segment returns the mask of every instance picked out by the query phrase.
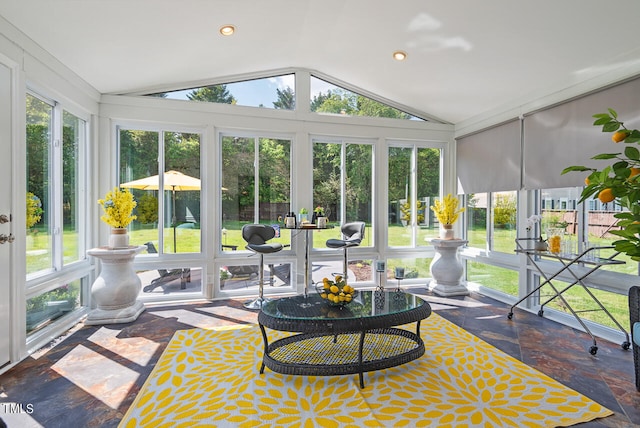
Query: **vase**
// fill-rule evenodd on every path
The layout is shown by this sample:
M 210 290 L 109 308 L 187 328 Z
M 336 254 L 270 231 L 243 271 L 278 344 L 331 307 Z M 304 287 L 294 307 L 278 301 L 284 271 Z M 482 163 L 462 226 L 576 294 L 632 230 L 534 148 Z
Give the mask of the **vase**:
M 318 228 L 326 228 L 327 226 L 327 217 L 321 216 L 320 216 L 316 218 L 316 223 Z
M 455 239 L 454 234 L 453 225 L 449 224 L 444 224 L 446 225 L 442 225 L 441 235 L 441 239 L 446 240 L 451 240 Z
M 547 228 L 547 236 L 548 250 L 552 253 L 557 254 L 561 252 L 561 244 L 562 238 L 564 234 L 564 228 Z
M 112 228 L 109 238 L 109 242 L 108 247 L 111 249 L 123 249 L 129 247 L 129 236 L 126 228 Z

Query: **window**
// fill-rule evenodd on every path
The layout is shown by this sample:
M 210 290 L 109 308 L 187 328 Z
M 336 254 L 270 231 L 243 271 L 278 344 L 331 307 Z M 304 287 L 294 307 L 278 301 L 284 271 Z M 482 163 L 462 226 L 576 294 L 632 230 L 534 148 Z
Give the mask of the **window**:
M 319 139 L 313 139 L 313 207 L 322 206 L 330 221 L 342 224 L 355 221 L 364 221 L 367 228 L 364 239 L 360 246 L 372 246 L 371 226 L 373 203 L 373 145 L 368 143 L 359 143 L 347 141 L 334 141 Z M 324 230 L 314 234 L 314 246 L 325 248 Z
M 265 137 L 246 137 L 231 135 L 223 135 L 221 139 L 222 143 L 222 219 L 222 240 L 221 245 L 223 250 L 243 249 L 246 244 L 241 235 L 242 225 L 249 223 L 262 223 L 276 226 L 278 234 L 274 242 L 290 243 L 290 231 L 285 229 L 280 230 L 279 225 L 284 215 L 290 211 L 291 191 L 291 140 Z
M 40 273 L 61 269 L 63 265 L 85 259 L 84 236 L 82 227 L 85 209 L 83 202 L 84 189 L 81 178 L 80 161 L 85 148 L 86 122 L 51 102 L 46 101 L 27 93 L 26 115 L 27 189 L 26 195 L 27 203 L 27 274 Z M 55 127 L 56 117 L 61 117 L 62 126 Z
M 409 120 L 423 120 L 395 108 L 337 86 L 328 82 L 312 76 L 311 79 L 311 103 L 310 108 L 312 112 L 327 114 L 331 114 L 355 116 L 382 117 Z
M 290 74 L 279 76 L 223 84 L 211 85 L 202 87 L 152 94 L 151 96 L 173 99 L 207 102 L 276 109 L 293 110 L 295 106 L 295 74 Z
M 40 330 L 50 324 L 57 319 L 71 312 L 79 307 L 81 303 L 81 290 L 83 289 L 82 282 L 89 282 L 85 280 L 76 280 L 27 300 L 26 309 L 26 328 L 27 334 L 32 334 Z
M 85 130 L 85 121 L 64 110 L 63 117 L 63 134 L 62 157 L 63 162 L 62 169 L 63 176 L 62 203 L 63 210 L 62 214 L 63 232 L 62 239 L 64 259 L 64 264 L 84 259 L 84 248 L 82 244 L 84 240 L 83 231 L 80 226 L 85 212 L 81 197 L 83 193 L 80 184 L 80 167 L 79 160 L 84 152 L 86 131 Z
M 430 245 L 428 240 L 439 237 L 439 226 L 431 208 L 434 198 L 439 198 L 441 178 L 441 150 L 436 148 L 419 147 L 415 145 L 407 146 L 393 145 L 388 148 L 388 192 L 389 214 L 388 247 L 413 247 Z
M 32 95 L 27 94 L 26 101 L 26 134 L 27 142 L 26 146 L 27 158 L 27 206 L 27 274 L 53 269 L 53 255 L 52 238 L 53 220 L 51 176 L 52 159 L 53 155 L 52 148 L 53 129 L 52 128 L 53 106 Z
M 275 237 L 268 242 L 279 243 L 287 246 L 291 244 L 291 230 L 280 227 L 285 214 L 291 210 L 291 140 L 284 138 L 252 137 L 236 135 L 221 135 L 222 190 L 221 237 L 219 250 L 231 252 L 244 250 L 246 243 L 242 236 L 242 227 L 246 224 L 259 223 L 273 226 L 276 231 Z M 254 256 L 249 262 L 243 255 L 243 260 L 234 260 L 231 265 L 221 266 L 219 272 L 220 288 L 226 291 L 253 289 L 257 290 L 259 283 L 259 265 Z M 265 274 L 265 283 L 269 284 L 264 293 L 269 293 L 273 287 L 292 287 L 291 274 L 291 265 L 287 263 L 268 264 Z
M 130 224 L 130 240 L 132 245 L 146 245 L 152 243 L 158 254 L 173 253 L 199 253 L 201 248 L 200 216 L 201 212 L 200 149 L 201 134 L 185 132 L 119 129 L 120 166 L 120 187 L 129 188 L 137 202 L 135 214 L 138 218 Z
M 517 204 L 517 192 L 512 191 L 506 192 L 495 192 L 491 193 L 491 213 L 493 222 L 491 245 L 490 250 L 500 252 L 513 254 L 515 246 L 515 240 L 517 236 L 516 224 Z
M 467 223 L 467 234 L 468 246 L 483 250 L 487 250 L 487 221 L 488 209 L 487 202 L 489 193 L 477 193 L 466 196 L 467 203 L 465 213 L 464 213 Z
M 613 216 L 620 210 L 620 206 L 612 204 L 603 204 L 595 198 L 578 205 L 582 188 L 577 186 L 568 188 L 546 189 L 540 191 L 543 203 L 541 212 L 542 218 L 541 230 L 543 238 L 548 238 L 548 229 L 553 228 L 560 229 L 562 235 L 561 240 L 561 249 L 563 253 L 575 254 L 592 247 L 610 247 L 617 237 L 609 232 L 617 229 L 617 219 Z M 639 265 L 624 254 L 617 255 L 615 260 L 622 260 L 626 263 L 604 266 L 599 269 L 615 272 L 637 275 Z M 591 254 L 607 258 L 616 254 L 613 249 L 592 250 Z
M 84 292 L 89 286 L 88 278 L 82 269 L 68 270 L 67 266 L 86 259 L 85 236 L 86 227 L 85 164 L 87 125 L 85 120 L 64 109 L 62 105 L 33 93 L 26 93 L 26 164 L 27 178 L 26 199 L 26 286 L 26 333 L 33 339 L 35 333 L 50 325 L 57 319 L 78 309 L 83 303 Z M 60 276 L 64 276 L 64 283 L 59 280 Z

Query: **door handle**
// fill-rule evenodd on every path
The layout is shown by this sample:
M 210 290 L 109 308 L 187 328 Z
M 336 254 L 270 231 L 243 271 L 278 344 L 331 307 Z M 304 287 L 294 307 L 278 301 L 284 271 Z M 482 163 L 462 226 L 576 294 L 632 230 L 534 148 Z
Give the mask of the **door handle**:
M 0 214 L 0 224 L 6 223 L 11 221 L 11 216 L 9 215 L 4 214 Z
M 13 243 L 15 239 L 15 236 L 11 233 L 8 235 L 4 234 L 0 234 L 0 244 L 9 243 Z

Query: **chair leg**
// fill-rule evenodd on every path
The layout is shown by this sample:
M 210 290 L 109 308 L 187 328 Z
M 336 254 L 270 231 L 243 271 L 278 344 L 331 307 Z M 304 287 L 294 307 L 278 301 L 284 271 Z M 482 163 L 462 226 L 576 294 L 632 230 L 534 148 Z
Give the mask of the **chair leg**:
M 263 294 L 264 288 L 264 255 L 260 253 L 260 261 L 259 284 L 259 296 L 255 300 L 249 301 L 244 304 L 244 307 L 248 309 L 259 310 L 262 308 L 263 304 L 269 300 L 264 298 Z
M 346 246 L 343 250 L 343 258 L 344 256 L 343 263 L 343 278 L 345 281 L 346 282 L 348 278 L 348 257 L 347 248 Z

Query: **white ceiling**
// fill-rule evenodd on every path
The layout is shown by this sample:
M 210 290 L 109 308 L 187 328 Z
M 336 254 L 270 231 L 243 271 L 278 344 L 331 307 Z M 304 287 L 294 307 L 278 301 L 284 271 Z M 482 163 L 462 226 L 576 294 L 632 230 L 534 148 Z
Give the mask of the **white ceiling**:
M 102 93 L 137 93 L 149 89 L 180 88 L 184 82 L 216 82 L 233 76 L 299 67 L 319 72 L 452 124 L 544 94 L 551 93 L 620 69 L 640 70 L 640 50 L 636 22 L 640 16 L 640 0 L 402 0 L 85 0 L 0 0 L 0 15 Z M 233 37 L 223 37 L 217 31 L 222 24 L 233 24 L 238 29 Z M 392 60 L 393 50 L 405 50 L 409 56 L 403 63 Z

